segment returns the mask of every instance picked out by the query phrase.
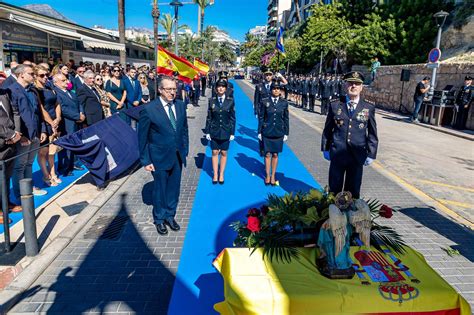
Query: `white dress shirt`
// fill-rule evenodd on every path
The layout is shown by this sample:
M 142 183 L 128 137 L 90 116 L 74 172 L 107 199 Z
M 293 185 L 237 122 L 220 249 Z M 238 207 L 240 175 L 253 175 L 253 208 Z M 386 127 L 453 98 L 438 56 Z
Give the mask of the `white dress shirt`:
M 166 102 L 163 98 L 159 97 L 160 100 L 168 117 L 169 119 L 170 117 L 169 118 L 168 106 L 168 102 Z M 175 119 L 177 119 L 176 110 L 174 103 L 175 102 L 171 102 L 172 106 L 173 107 L 171 107 L 175 117 Z

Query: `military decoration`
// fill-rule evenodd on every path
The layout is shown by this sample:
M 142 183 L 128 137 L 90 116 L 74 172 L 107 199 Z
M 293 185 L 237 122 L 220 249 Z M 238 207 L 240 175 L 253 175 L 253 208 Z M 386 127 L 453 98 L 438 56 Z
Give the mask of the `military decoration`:
M 212 103 L 211 108 L 213 111 L 215 109 L 215 105 L 216 104 Z
M 268 108 L 269 106 L 270 108 L 270 102 L 266 102 L 265 106 Z
M 342 113 L 342 109 L 339 107 L 337 110 L 336 114 L 339 115 L 343 114 Z
M 369 117 L 369 109 L 363 109 L 362 111 L 358 113 L 357 118 L 358 122 L 359 121 L 365 122 L 368 121 Z
M 365 123 L 360 123 L 359 125 L 359 129 L 363 129 L 365 125 L 363 124 Z

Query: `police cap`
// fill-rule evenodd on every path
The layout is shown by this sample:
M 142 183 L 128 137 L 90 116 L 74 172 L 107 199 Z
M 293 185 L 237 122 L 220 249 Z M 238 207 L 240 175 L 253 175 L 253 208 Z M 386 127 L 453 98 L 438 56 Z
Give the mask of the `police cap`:
M 356 71 L 353 71 L 346 73 L 343 78 L 346 82 L 352 82 L 363 83 L 364 81 L 364 77 L 361 72 Z
M 468 80 L 473 80 L 473 77 L 469 75 L 468 74 L 465 78 L 466 82 Z
M 284 87 L 280 80 L 273 80 L 271 84 L 270 89 L 272 90 L 276 88 L 283 89 Z
M 273 72 L 270 70 L 266 70 L 262 73 L 265 75 L 270 74 L 268 75 L 273 75 Z
M 216 83 L 216 87 L 222 86 L 227 88 L 228 85 L 226 80 L 219 79 Z

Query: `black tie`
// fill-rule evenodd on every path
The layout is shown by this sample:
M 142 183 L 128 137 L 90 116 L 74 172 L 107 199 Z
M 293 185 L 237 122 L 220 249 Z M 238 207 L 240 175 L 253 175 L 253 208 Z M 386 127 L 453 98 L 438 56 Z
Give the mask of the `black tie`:
M 357 103 L 353 101 L 349 101 L 349 113 L 352 118 L 352 116 L 354 111 L 357 104 Z
M 219 100 L 219 104 L 222 108 L 223 102 L 223 98 L 220 97 Z

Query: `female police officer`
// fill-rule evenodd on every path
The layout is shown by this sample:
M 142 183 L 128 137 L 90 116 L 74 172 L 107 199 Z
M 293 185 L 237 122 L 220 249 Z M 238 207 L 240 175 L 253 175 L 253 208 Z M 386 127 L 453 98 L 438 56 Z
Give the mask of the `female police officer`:
M 235 108 L 234 99 L 226 94 L 228 84 L 227 81 L 221 79 L 216 82 L 216 96 L 209 99 L 209 104 L 205 130 L 207 141 L 209 139 L 212 151 L 213 184 L 224 184 L 224 174 L 227 158 L 227 151 L 229 147 L 229 142 L 234 140 L 235 128 Z M 219 152 L 221 156 L 220 163 L 220 171 L 218 174 L 219 164 Z
M 276 185 L 275 175 L 278 162 L 278 153 L 282 152 L 283 146 L 283 142 L 287 140 L 289 133 L 289 117 L 288 104 L 286 100 L 280 97 L 281 91 L 283 87 L 279 81 L 273 81 L 271 85 L 271 96 L 260 101 L 259 117 L 258 124 L 258 137 L 263 143 L 263 148 L 265 155 L 265 169 L 266 173 L 265 184 L 267 185 L 271 184 Z

